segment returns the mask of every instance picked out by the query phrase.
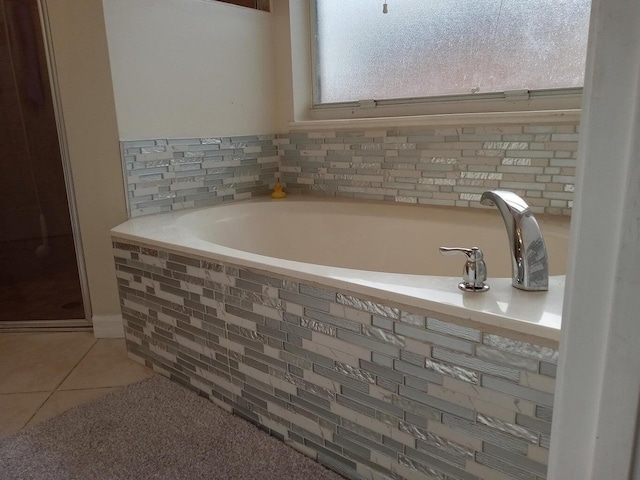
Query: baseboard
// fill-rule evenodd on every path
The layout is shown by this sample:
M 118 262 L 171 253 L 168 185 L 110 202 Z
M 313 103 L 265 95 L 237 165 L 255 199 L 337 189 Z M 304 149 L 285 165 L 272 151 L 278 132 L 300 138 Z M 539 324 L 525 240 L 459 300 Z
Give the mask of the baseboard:
M 94 335 L 97 338 L 120 338 L 124 337 L 124 333 L 123 320 L 121 315 L 94 315 L 92 319 Z

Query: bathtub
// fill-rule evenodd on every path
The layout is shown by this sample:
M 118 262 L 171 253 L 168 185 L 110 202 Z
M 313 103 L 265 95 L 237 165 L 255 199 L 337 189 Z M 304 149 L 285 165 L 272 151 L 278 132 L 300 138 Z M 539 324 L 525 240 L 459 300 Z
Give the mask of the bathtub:
M 548 292 L 523 292 L 511 287 L 511 261 L 505 228 L 498 210 L 388 204 L 384 202 L 331 199 L 302 196 L 282 200 L 256 199 L 187 211 L 130 220 L 112 230 L 114 236 L 169 248 L 187 253 L 290 276 L 420 308 L 428 308 L 455 315 L 465 315 L 476 321 L 559 341 L 568 241 L 569 219 L 559 216 L 537 215 L 543 233 L 549 255 L 550 285 Z M 483 250 L 488 272 L 489 292 L 481 294 L 463 294 L 456 287 L 460 280 L 464 258 L 444 257 L 437 252 L 440 246 L 478 246 Z
M 361 480 L 483 479 L 545 477 L 547 468 L 567 251 L 568 219 L 538 216 L 547 244 L 551 275 L 547 292 L 524 292 L 511 287 L 509 250 L 503 221 L 497 210 L 444 208 L 293 196 L 285 200 L 258 199 L 130 220 L 112 230 L 115 266 L 129 356 L 193 390 L 346 477 Z M 490 290 L 485 293 L 462 293 L 457 287 L 465 258 L 441 257 L 437 247 L 442 246 L 479 246 L 485 252 Z

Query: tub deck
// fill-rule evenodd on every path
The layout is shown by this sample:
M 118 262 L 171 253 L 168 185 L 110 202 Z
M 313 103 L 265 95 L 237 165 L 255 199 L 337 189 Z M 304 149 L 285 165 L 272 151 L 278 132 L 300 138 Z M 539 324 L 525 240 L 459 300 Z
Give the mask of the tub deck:
M 362 241 L 348 251 L 335 247 L 335 241 L 317 242 L 311 247 L 308 238 L 318 237 L 305 225 L 275 221 L 278 217 L 265 217 L 255 213 L 256 206 L 283 205 L 271 200 L 251 200 L 235 203 L 236 213 L 215 216 L 215 211 L 224 212 L 225 206 L 214 207 L 139 218 L 128 221 L 113 229 L 112 234 L 116 237 L 174 250 L 204 258 L 210 257 L 245 267 L 258 269 L 360 294 L 455 316 L 463 316 L 486 325 L 509 329 L 555 341 L 559 341 L 565 275 L 552 275 L 548 292 L 523 292 L 511 287 L 509 251 L 502 220 L 496 211 L 471 211 L 441 207 L 418 207 L 382 204 L 378 202 L 356 202 L 303 197 L 297 200 L 284 201 L 313 213 L 313 205 L 339 205 L 343 215 L 350 215 L 349 208 L 376 205 L 376 214 L 392 215 L 396 218 L 423 216 L 425 211 L 435 212 L 439 222 L 433 230 L 438 237 L 428 242 L 433 233 L 397 236 L 393 232 L 368 251 Z M 461 244 L 469 231 L 483 232 L 484 242 L 479 242 L 487 260 L 491 290 L 481 294 L 462 293 L 457 289 L 463 264 L 463 258 L 439 256 L 436 248 L 443 244 Z M 551 273 L 564 273 L 569 220 L 562 217 L 541 217 L 540 221 L 549 247 Z M 278 257 L 303 258 L 288 246 L 266 235 L 266 231 L 275 232 L 282 238 L 294 238 L 302 232 L 306 238 L 292 243 L 305 247 L 317 255 L 343 256 L 338 260 L 312 263 Z M 255 226 L 244 235 L 238 235 L 236 227 L 251 223 L 260 218 L 263 224 Z M 376 250 L 396 248 L 400 253 L 382 258 Z M 379 216 L 371 224 L 382 230 L 381 224 L 387 225 L 388 218 Z M 437 273 L 450 272 L 449 276 L 416 274 L 420 270 L 431 270 Z M 327 227 L 329 232 L 329 239 L 342 236 L 343 231 Z M 393 271 L 393 263 L 403 263 L 402 269 L 413 273 L 398 273 Z M 364 268 L 346 268 L 330 264 L 342 265 L 351 263 Z M 461 229 L 442 234 L 443 228 Z M 222 232 L 214 235 L 215 226 Z

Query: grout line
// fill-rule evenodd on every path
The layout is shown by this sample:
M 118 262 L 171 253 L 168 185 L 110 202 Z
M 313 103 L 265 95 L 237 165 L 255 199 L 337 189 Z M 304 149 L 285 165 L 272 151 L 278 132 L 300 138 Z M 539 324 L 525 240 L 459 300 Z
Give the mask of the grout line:
M 94 338 L 94 342 L 91 346 L 79 360 L 71 367 L 69 371 L 53 390 L 52 390 L 44 401 L 29 418 L 25 423 L 21 429 L 28 425 L 29 423 L 36 415 L 58 389 L 77 367 L 82 361 L 92 350 L 98 342 L 100 340 Z
M 31 391 L 11 392 L 6 392 L 4 393 L 0 392 L 0 396 L 15 395 L 35 394 L 38 393 L 48 393 L 51 391 L 49 390 L 38 390 L 36 391 Z
M 56 390 L 56 392 L 75 392 L 87 390 L 95 390 L 106 389 L 119 388 L 127 386 L 128 385 L 112 385 L 112 386 L 90 387 L 76 388 L 61 390 Z

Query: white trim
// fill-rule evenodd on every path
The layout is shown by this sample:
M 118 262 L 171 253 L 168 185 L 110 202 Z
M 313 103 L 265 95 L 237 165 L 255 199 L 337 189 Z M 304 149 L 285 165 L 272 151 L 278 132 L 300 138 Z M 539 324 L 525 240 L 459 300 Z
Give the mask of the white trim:
M 372 99 L 355 102 L 316 104 L 310 109 L 307 120 L 318 120 L 372 118 L 382 118 L 400 116 L 425 116 L 436 115 L 485 113 L 490 112 L 503 113 L 537 112 L 581 109 L 582 88 L 559 91 L 544 91 L 532 92 L 519 96 L 510 92 L 498 93 L 417 98 L 391 99 L 376 100 Z
M 95 338 L 120 338 L 124 337 L 124 329 L 122 315 L 93 315 L 93 329 Z
M 17 332 L 42 332 L 65 331 L 89 331 L 93 328 L 87 319 L 63 319 L 61 320 L 34 320 L 12 321 L 4 321 L 0 322 L 0 332 L 4 333 Z
M 289 122 L 289 132 L 304 131 L 373 128 L 388 127 L 431 126 L 456 126 L 529 124 L 533 123 L 540 124 L 579 123 L 581 110 L 577 109 L 564 110 L 532 111 L 471 113 L 409 116 L 356 119 L 338 119 Z
M 91 302 L 84 250 L 81 233 L 77 202 L 75 192 L 63 109 L 62 104 L 62 97 L 60 91 L 50 23 L 48 5 L 48 0 L 38 0 L 38 4 L 46 58 L 58 138 L 68 204 L 69 214 L 73 237 L 78 271 L 85 317 L 88 321 L 91 316 Z
M 312 76 L 310 11 L 311 7 L 309 0 L 289 0 L 290 36 L 290 46 L 292 77 L 293 112 L 295 120 L 305 120 L 309 118 L 309 112 L 311 111 L 313 98 L 312 87 L 313 80 Z
M 640 227 L 638 222 L 640 201 L 640 30 L 636 27 L 640 21 L 640 3 L 636 0 L 593 0 L 584 94 L 584 111 L 579 142 L 578 167 L 570 249 L 572 253 L 568 270 L 560 348 L 560 357 L 554 407 L 548 476 L 549 480 L 591 480 L 639 478 L 639 472 L 633 470 L 636 451 L 640 386 L 640 324 L 638 320 L 640 275 Z

